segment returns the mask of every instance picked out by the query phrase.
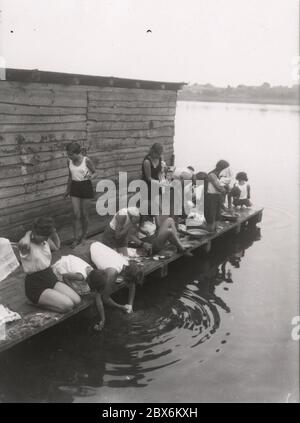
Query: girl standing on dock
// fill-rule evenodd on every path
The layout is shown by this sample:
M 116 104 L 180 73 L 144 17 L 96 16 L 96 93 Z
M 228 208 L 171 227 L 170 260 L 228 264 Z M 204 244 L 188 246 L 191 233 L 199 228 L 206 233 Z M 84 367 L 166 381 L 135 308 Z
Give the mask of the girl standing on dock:
M 51 310 L 62 313 L 71 311 L 81 300 L 77 293 L 65 284 L 58 281 L 51 267 L 51 250 L 56 251 L 60 248 L 60 240 L 55 228 L 52 218 L 42 217 L 37 219 L 32 226 L 32 230 L 27 232 L 24 237 L 20 240 L 18 245 L 23 269 L 26 274 L 25 281 L 25 293 L 27 298 L 33 303 Z
M 77 143 L 69 143 L 67 146 L 69 176 L 65 198 L 69 196 L 71 197 L 74 216 L 73 226 L 74 232 L 74 240 L 72 244 L 73 248 L 80 243 L 85 241 L 87 234 L 89 219 L 89 210 L 90 200 L 94 198 L 94 194 L 91 180 L 92 176 L 95 172 L 95 167 L 91 160 L 82 154 L 80 145 Z M 82 234 L 79 239 L 79 233 L 81 224 L 82 226 Z
M 221 212 L 223 196 L 226 192 L 225 188 L 221 184 L 219 178 L 220 175 L 223 170 L 229 167 L 229 163 L 224 160 L 220 160 L 216 165 L 215 169 L 208 173 L 207 180 L 205 186 L 204 212 L 204 214 L 207 224 L 208 231 L 212 232 L 216 231 L 217 222 L 220 218 L 220 212 Z
M 151 205 L 159 201 L 159 197 L 152 197 L 151 192 L 151 184 L 154 183 L 159 184 L 161 179 L 162 169 L 162 160 L 163 146 L 159 143 L 154 143 L 150 149 L 149 153 L 145 157 L 142 164 L 142 179 L 147 183 L 148 189 L 148 199 L 144 199 L 148 201 L 148 215 L 151 216 L 151 208 L 155 209 Z

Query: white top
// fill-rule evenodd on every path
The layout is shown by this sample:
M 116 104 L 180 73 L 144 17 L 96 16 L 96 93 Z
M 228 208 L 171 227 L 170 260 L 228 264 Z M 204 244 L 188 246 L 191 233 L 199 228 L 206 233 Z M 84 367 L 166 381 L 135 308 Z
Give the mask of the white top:
M 91 259 L 94 264 L 98 269 L 103 270 L 110 268 L 116 269 L 119 274 L 124 266 L 128 266 L 129 263 L 127 258 L 121 255 L 114 250 L 107 246 L 99 242 L 94 242 L 90 248 Z
M 236 186 L 240 189 L 240 194 L 239 199 L 242 200 L 247 199 L 248 195 L 247 188 L 247 183 L 246 183 L 242 185 L 240 185 L 239 182 Z
M 123 228 L 124 228 L 131 223 L 128 213 L 128 209 L 126 208 L 122 208 L 124 209 L 119 210 L 113 217 L 109 224 L 112 229 L 115 230 L 116 230 L 117 226 L 117 219 L 116 221 L 117 216 L 126 216 L 126 220 L 124 226 L 123 224 Z
M 32 242 L 29 243 L 29 252 L 26 254 L 22 254 L 20 250 L 20 256 L 24 272 L 27 274 L 31 274 L 40 271 L 44 270 L 50 267 L 52 254 L 50 249 L 49 242 L 45 241 L 40 244 L 36 244 Z
M 222 186 L 229 185 L 231 184 L 233 176 L 230 167 L 227 167 L 221 171 L 219 175 L 220 183 Z
M 71 174 L 72 180 L 75 181 L 82 181 L 90 179 L 90 171 L 87 166 L 86 161 L 87 157 L 83 157 L 83 159 L 80 165 L 78 166 L 74 165 L 72 161 L 70 159 L 69 163 L 69 167 Z
M 52 265 L 52 269 L 59 281 L 63 281 L 63 275 L 69 273 L 78 273 L 82 275 L 85 280 L 87 277 L 87 271 L 88 269 L 92 269 L 90 265 L 80 258 L 73 255 L 68 255 L 66 256 L 62 256 L 57 262 Z

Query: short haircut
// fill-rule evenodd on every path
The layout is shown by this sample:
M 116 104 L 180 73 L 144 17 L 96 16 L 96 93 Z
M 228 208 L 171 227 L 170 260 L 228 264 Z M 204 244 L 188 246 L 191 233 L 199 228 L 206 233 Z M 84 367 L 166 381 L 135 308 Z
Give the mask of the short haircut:
M 195 170 L 193 166 L 192 166 L 188 166 L 187 169 L 191 170 L 193 173 Z
M 248 178 L 246 172 L 240 171 L 242 172 L 238 172 L 236 176 L 236 180 L 242 180 L 247 182 L 248 180 Z
M 163 147 L 162 144 L 158 143 L 154 143 L 151 147 L 150 149 L 150 153 L 154 152 L 160 155 L 161 155 L 163 151 Z
M 225 169 L 230 166 L 229 162 L 228 162 L 225 160 L 219 160 L 216 165 L 216 169 L 219 171 L 221 171 Z
M 102 292 L 106 286 L 107 276 L 105 271 L 97 269 L 95 269 L 90 272 L 87 278 L 87 282 L 92 292 L 93 291 Z
M 74 142 L 67 144 L 66 149 L 68 153 L 80 154 L 81 150 L 81 148 L 80 144 L 76 143 L 77 142 Z
M 35 220 L 32 226 L 32 229 L 35 234 L 40 236 L 49 237 L 51 234 L 53 230 L 54 226 L 54 222 L 52 218 L 50 217 L 40 217 L 36 219 Z
M 128 266 L 125 267 L 123 275 L 124 277 L 124 282 L 127 283 L 132 283 L 136 284 L 141 285 L 143 284 L 144 276 L 144 270 L 135 262 L 130 262 Z

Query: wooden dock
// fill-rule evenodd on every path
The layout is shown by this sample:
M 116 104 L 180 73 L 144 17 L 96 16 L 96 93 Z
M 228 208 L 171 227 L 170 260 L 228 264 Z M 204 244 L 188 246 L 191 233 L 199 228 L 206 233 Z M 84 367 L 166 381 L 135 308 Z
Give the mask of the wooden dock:
M 24 275 L 20 267 L 3 281 L 0 282 L 0 303 L 8 307 L 13 311 L 18 312 L 21 316 L 21 320 L 11 323 L 6 324 L 6 330 L 5 339 L 0 340 L 0 352 L 8 349 L 51 327 L 52 327 L 88 308 L 94 303 L 88 290 L 81 290 L 82 302 L 76 309 L 69 313 L 65 314 L 61 314 L 44 310 L 30 304 L 27 300 L 24 293 Z M 257 209 L 244 209 L 236 211 L 239 215 L 237 222 L 231 222 L 223 221 L 218 229 L 216 233 L 211 234 L 204 236 L 199 239 L 195 239 L 185 236 L 182 239 L 183 244 L 188 244 L 191 246 L 190 250 L 202 248 L 207 252 L 211 250 L 212 242 L 226 233 L 230 232 L 236 234 L 240 232 L 245 225 L 254 225 L 262 220 L 263 208 Z M 146 276 L 155 272 L 162 277 L 167 276 L 169 264 L 182 256 L 171 249 L 165 249 L 160 254 L 166 258 L 156 260 L 149 258 L 143 258 L 142 263 Z M 80 257 L 80 247 L 73 250 L 64 246 L 60 252 L 60 255 L 69 254 L 78 254 Z M 92 237 L 96 240 L 101 240 L 101 234 Z M 54 254 L 54 261 L 59 258 L 58 254 Z M 119 290 L 123 287 L 123 283 L 119 283 Z

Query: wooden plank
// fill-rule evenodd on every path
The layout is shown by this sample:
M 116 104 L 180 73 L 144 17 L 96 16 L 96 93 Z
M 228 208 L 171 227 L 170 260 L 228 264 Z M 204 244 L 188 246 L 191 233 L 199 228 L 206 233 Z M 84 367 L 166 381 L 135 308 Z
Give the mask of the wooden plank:
M 30 154 L 21 154 L 17 156 L 11 156 L 3 157 L 0 161 L 0 165 L 7 166 L 15 165 L 17 164 L 22 165 L 37 166 L 40 162 L 54 161 L 58 159 L 65 158 L 65 163 L 67 162 L 67 158 L 65 150 L 59 151 L 45 152 L 41 151 Z
M 160 115 L 173 116 L 174 118 L 176 111 L 176 107 L 174 107 L 162 108 L 158 107 L 154 108 L 152 107 L 146 108 L 131 107 L 133 108 L 119 107 L 102 107 L 98 106 L 97 102 L 91 101 L 89 104 L 88 113 L 92 112 L 97 113 L 106 114 L 110 114 L 137 115 L 150 115 L 157 116 L 155 115 L 162 116 Z
M 147 130 L 155 128 L 162 128 L 167 127 L 174 128 L 174 121 L 160 121 L 138 122 L 125 122 L 121 121 L 115 122 L 92 122 L 88 121 L 87 126 L 87 130 L 90 132 L 104 131 L 127 130 L 136 130 L 143 129 Z
M 66 167 L 66 160 L 65 158 L 59 159 L 41 162 L 37 163 L 36 165 L 26 164 L 22 165 L 2 166 L 0 168 L 0 179 L 8 178 L 12 178 L 20 176 L 24 176 L 40 172 L 48 171 L 57 169 L 61 169 Z
M 5 225 L 15 225 L 21 223 L 33 221 L 37 217 L 44 215 L 51 215 L 51 217 L 55 218 L 55 216 L 61 216 L 67 214 L 72 215 L 72 210 L 71 201 L 62 200 L 57 201 L 50 204 L 51 207 L 47 204 L 41 207 L 33 207 L 26 211 L 21 211 L 9 214 L 0 218 L 0 227 L 5 229 Z
M 113 121 L 136 122 L 148 122 L 152 120 L 174 121 L 174 116 L 172 115 L 144 115 L 136 114 L 130 115 L 126 114 L 104 113 L 97 113 L 98 108 L 93 108 L 97 112 L 88 112 L 87 117 L 88 115 L 88 121 L 98 121 L 102 122 Z
M 45 116 L 43 115 L 51 116 L 74 115 L 82 115 L 86 114 L 87 108 L 85 107 L 63 107 L 39 106 L 25 105 L 21 105 L 6 103 L 2 103 L 0 98 L 0 115 L 15 115 L 38 116 Z
M 64 176 L 67 180 L 68 175 L 68 171 L 67 166 L 65 168 L 53 170 L 54 171 L 44 172 L 39 172 L 35 174 L 26 175 L 13 178 L 0 179 L 0 189 L 2 188 L 13 187 L 25 184 L 34 183 L 41 181 L 49 180 Z
M 44 152 L 44 153 L 63 152 L 65 153 L 67 144 L 70 142 L 66 141 L 64 142 L 60 142 L 42 143 L 44 144 L 36 143 L 30 143 L 14 145 L 4 146 L 0 146 L 0 157 L 4 157 L 22 155 L 38 154 Z
M 46 90 L 34 89 L 28 90 L 24 87 L 20 88 L 14 88 L 4 87 L 0 83 L 0 94 L 1 102 L 11 104 L 39 106 L 70 107 L 87 107 L 87 94 L 84 92 L 80 92 L 64 90 Z
M 26 132 L 21 134 L 19 133 L 9 133 L 11 134 L 4 133 L 0 134 L 0 146 L 11 145 L 15 145 L 27 143 L 39 143 L 64 142 L 79 142 L 86 139 L 86 128 L 82 131 L 75 131 L 71 130 L 69 131 L 43 132 Z
M 38 192 L 44 189 L 50 188 L 54 186 L 57 187 L 63 185 L 67 186 L 67 177 L 63 176 L 63 177 L 47 180 L 42 180 L 34 181 L 30 183 L 26 183 L 22 185 L 11 187 L 2 188 L 0 192 L 0 199 L 7 199 L 11 197 L 15 197 L 19 195 Z
M 0 209 L 13 206 L 22 204 L 27 201 L 31 201 L 51 197 L 51 196 L 62 195 L 64 194 L 66 189 L 66 185 L 65 184 L 60 186 L 31 193 L 20 195 L 15 197 L 11 197 L 0 201 Z
M 57 123 L 69 123 L 86 122 L 87 118 L 86 119 L 86 114 L 64 115 L 22 115 L 4 114 L 0 113 L 0 125 L 12 125 L 27 124 L 25 125 L 34 124 L 34 125 L 41 124 L 46 124 L 48 125 L 52 123 L 56 124 Z
M 129 147 L 134 148 L 144 147 L 146 146 L 150 149 L 151 145 L 153 144 L 153 140 L 146 138 L 105 138 L 99 137 L 93 140 L 93 142 L 89 144 L 88 149 L 89 152 L 96 151 L 102 152 L 107 151 L 112 151 Z M 156 142 L 160 142 L 163 146 L 168 145 L 173 145 L 173 137 L 157 137 Z
M 98 107 L 129 108 L 174 108 L 176 105 L 174 101 L 143 101 L 143 99 L 133 100 L 105 100 L 89 99 L 88 106 L 88 111 L 91 107 L 91 103 L 97 102 L 96 103 Z
M 73 131 L 71 132 L 78 131 L 86 131 L 86 124 L 85 120 L 80 122 L 68 123 L 63 123 L 35 124 L 31 123 L 27 124 L 0 124 L 0 133 L 14 133 L 12 134 L 20 133 L 22 134 L 28 132 L 38 133 L 38 134 L 46 132 L 50 132 Z
M 165 127 L 161 128 L 147 130 L 138 130 L 116 131 L 108 131 L 88 132 L 87 139 L 88 143 L 92 143 L 94 139 L 99 139 L 99 137 L 108 138 L 152 138 L 174 136 L 174 128 L 170 127 Z
M 88 101 L 102 101 L 106 100 L 127 101 L 135 101 L 166 102 L 175 102 L 177 98 L 177 93 L 173 91 L 169 90 L 157 90 L 145 89 L 123 88 L 109 88 L 105 87 L 100 89 L 96 91 L 88 90 Z

